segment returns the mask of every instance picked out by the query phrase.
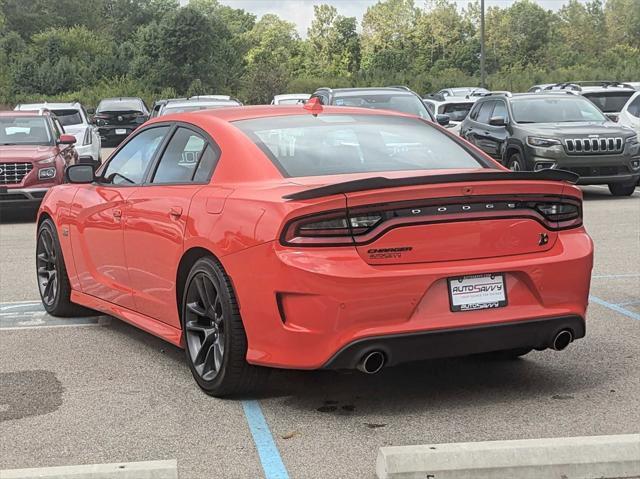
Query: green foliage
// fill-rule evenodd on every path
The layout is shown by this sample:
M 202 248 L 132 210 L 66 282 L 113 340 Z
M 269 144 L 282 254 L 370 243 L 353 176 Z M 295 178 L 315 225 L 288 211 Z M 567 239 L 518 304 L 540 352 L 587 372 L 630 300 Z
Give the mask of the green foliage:
M 0 104 L 10 105 L 19 101 L 46 99 L 78 99 L 93 107 L 102 97 L 128 95 L 141 96 L 147 100 L 199 94 L 231 94 L 248 103 L 268 103 L 274 94 L 289 92 L 311 92 L 318 87 L 378 86 L 404 84 L 423 94 L 450 86 L 473 86 L 479 84 L 479 0 L 472 1 L 461 10 L 456 0 L 380 0 L 365 11 L 360 34 L 356 18 L 343 16 L 335 6 L 317 4 L 306 39 L 299 38 L 294 25 L 270 14 L 258 19 L 252 14 L 214 0 L 191 0 L 187 3 L 171 0 L 0 0 Z M 489 88 L 515 91 L 528 89 L 532 84 L 574 80 L 638 80 L 640 76 L 640 0 L 569 0 L 555 12 L 546 10 L 532 0 L 517 0 L 502 7 L 491 6 L 486 13 L 486 59 Z

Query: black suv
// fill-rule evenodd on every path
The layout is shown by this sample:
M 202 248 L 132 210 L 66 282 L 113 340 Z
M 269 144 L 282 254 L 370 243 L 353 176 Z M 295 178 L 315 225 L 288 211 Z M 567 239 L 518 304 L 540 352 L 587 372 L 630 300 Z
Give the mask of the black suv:
M 631 130 L 612 122 L 590 101 L 580 96 L 566 92 L 556 93 L 492 94 L 478 99 L 468 116 L 461 124 L 460 135 L 514 171 L 553 168 L 571 171 L 580 175 L 579 184 L 607 184 L 612 194 L 616 196 L 627 196 L 633 194 L 635 185 L 640 177 L 640 147 L 637 134 Z
M 401 87 L 361 88 L 341 88 L 337 89 L 325 88 L 319 88 L 310 96 L 319 98 L 320 102 L 325 105 L 343 106 L 391 110 L 415 115 L 430 121 L 437 121 L 428 109 L 420 97 L 408 88 Z M 438 115 L 437 122 L 443 125 L 449 124 L 449 117 L 445 115 Z
M 133 97 L 121 97 L 119 98 L 110 98 L 101 100 L 94 114 L 93 121 L 97 128 L 101 138 L 103 146 L 116 146 L 137 128 L 149 119 L 149 110 L 144 102 L 141 98 Z

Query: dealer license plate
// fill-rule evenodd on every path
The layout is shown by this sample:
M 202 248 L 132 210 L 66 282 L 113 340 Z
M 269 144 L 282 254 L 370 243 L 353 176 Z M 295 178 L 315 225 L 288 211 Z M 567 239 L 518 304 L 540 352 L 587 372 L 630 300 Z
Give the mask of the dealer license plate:
M 115 134 L 120 135 L 124 135 L 128 132 L 127 131 L 126 129 L 116 129 L 115 132 Z
M 507 305 L 507 300 L 504 275 L 501 273 L 492 273 L 488 274 L 474 275 L 448 278 L 448 285 L 451 311 L 456 312 L 486 309 L 503 307 Z

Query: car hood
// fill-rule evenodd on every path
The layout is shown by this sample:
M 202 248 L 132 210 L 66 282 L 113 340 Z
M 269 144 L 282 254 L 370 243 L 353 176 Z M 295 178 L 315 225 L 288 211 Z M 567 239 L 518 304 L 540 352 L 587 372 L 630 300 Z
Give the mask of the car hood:
M 53 146 L 33 145 L 10 145 L 6 146 L 0 146 L 0 163 L 28 161 L 37 161 L 49 158 L 57 154 L 57 148 Z
M 633 133 L 617 124 L 612 122 L 577 122 L 567 123 L 559 122 L 557 123 L 520 124 L 521 128 L 532 134 L 538 134 L 542 136 L 563 137 L 577 137 L 593 135 L 609 136 L 613 135 L 617 135 L 622 137 L 631 136 Z

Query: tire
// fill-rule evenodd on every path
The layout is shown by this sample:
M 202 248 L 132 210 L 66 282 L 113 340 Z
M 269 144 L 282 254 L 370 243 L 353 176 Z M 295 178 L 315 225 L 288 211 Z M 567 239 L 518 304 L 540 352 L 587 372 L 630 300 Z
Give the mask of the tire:
M 49 219 L 45 219 L 40 225 L 38 229 L 36 251 L 36 268 L 38 288 L 44 308 L 50 314 L 54 316 L 69 317 L 91 314 L 95 313 L 70 301 L 71 289 L 60 244 L 54 223 Z
M 613 184 L 609 184 L 608 187 L 612 195 L 619 197 L 626 196 L 630 196 L 634 193 L 635 189 L 635 184 L 625 184 L 615 183 Z
M 509 156 L 506 167 L 510 169 L 510 170 L 515 171 L 525 171 L 527 170 L 525 162 L 520 153 L 514 153 Z
M 516 348 L 514 349 L 502 350 L 490 352 L 482 354 L 482 356 L 490 359 L 501 360 L 513 360 L 525 355 L 531 352 L 533 348 Z
M 234 291 L 230 279 L 220 264 L 213 257 L 205 257 L 198 260 L 192 268 L 185 283 L 182 305 L 182 322 L 187 362 L 194 378 L 202 390 L 210 396 L 221 397 L 254 393 L 262 389 L 268 379 L 269 369 L 251 365 L 246 362 L 247 339 Z

